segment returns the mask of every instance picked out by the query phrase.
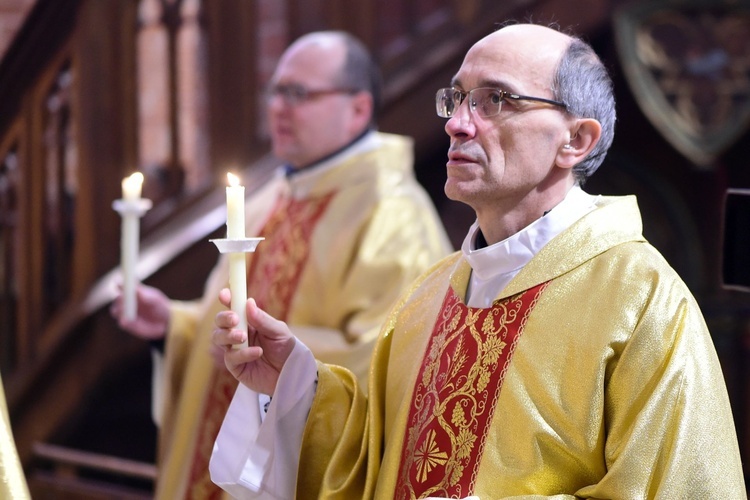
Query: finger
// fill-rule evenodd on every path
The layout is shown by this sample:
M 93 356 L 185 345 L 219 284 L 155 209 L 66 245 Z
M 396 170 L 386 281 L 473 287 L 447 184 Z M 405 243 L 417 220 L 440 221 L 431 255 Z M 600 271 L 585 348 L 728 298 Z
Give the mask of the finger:
M 231 293 L 229 289 L 227 288 L 223 288 L 219 293 L 219 301 L 226 307 L 231 307 Z
M 211 340 L 212 344 L 221 348 L 225 350 L 233 348 L 232 346 L 240 342 L 236 339 L 241 336 L 235 332 L 239 332 L 239 330 L 229 330 L 222 328 L 217 328 L 212 331 Z
M 239 321 L 237 314 L 230 310 L 231 311 L 222 311 L 218 313 L 215 318 L 215 325 L 220 328 L 231 329 L 238 325 Z
M 285 323 L 273 317 L 258 307 L 254 299 L 250 298 L 247 302 L 246 310 L 249 326 L 255 328 L 259 334 L 271 338 L 280 338 L 291 337 L 291 333 Z
M 117 299 L 111 303 L 110 308 L 110 314 L 116 319 L 120 317 L 121 312 L 121 308 L 119 303 Z
M 226 366 L 234 373 L 238 368 L 245 364 L 254 362 L 261 358 L 263 354 L 263 349 L 257 346 L 250 346 L 250 347 L 239 349 L 235 349 L 225 352 L 224 357 Z

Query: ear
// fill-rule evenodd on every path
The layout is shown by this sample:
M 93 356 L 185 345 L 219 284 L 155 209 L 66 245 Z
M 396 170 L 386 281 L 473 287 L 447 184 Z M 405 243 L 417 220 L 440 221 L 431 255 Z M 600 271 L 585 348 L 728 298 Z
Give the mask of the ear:
M 372 96 L 369 92 L 361 91 L 353 95 L 352 101 L 351 126 L 355 134 L 359 134 L 363 130 L 368 127 L 373 115 L 373 107 L 374 105 Z
M 568 142 L 560 146 L 556 158 L 556 165 L 561 168 L 571 168 L 582 161 L 597 144 L 601 136 L 601 126 L 598 120 L 587 118 L 575 120 L 570 130 L 570 138 Z

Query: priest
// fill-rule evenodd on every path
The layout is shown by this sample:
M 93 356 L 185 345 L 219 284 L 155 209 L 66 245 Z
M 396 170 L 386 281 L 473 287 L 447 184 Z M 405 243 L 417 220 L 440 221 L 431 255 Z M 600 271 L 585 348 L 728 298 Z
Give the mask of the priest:
M 579 39 L 540 25 L 520 24 L 503 27 L 474 44 L 448 87 L 438 90 L 435 106 L 449 136 L 446 195 L 471 206 L 477 214 L 460 251 L 437 264 L 404 294 L 381 331 L 372 362 L 367 397 L 348 370 L 318 362 L 285 325 L 248 299 L 249 330 L 235 330 L 236 316 L 231 310 L 218 313 L 212 341 L 224 349 L 227 366 L 240 383 L 215 445 L 211 465 L 212 480 L 240 498 L 506 498 L 746 498 L 734 422 L 719 361 L 697 302 L 679 276 L 644 238 L 636 198 L 588 195 L 580 186 L 601 164 L 614 136 L 615 108 L 611 80 L 592 48 Z M 261 394 L 273 395 L 265 417 L 257 409 Z M 226 306 L 230 295 L 226 289 L 219 296 Z M 248 348 L 232 348 L 248 338 Z

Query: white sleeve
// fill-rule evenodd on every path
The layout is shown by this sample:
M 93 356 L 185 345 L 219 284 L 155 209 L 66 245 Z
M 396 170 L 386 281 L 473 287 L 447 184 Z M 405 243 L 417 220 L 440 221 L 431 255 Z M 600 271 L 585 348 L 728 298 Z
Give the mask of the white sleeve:
M 240 384 L 233 398 L 215 442 L 209 466 L 212 481 L 237 499 L 286 499 L 295 497 L 297 472 L 303 432 L 315 393 L 317 380 L 317 366 L 314 356 L 303 343 L 298 340 L 281 373 L 265 419 L 261 419 L 259 394 Z
M 165 374 L 166 370 L 164 356 L 162 352 L 152 346 L 151 350 L 152 366 L 152 386 L 151 413 L 152 419 L 157 428 L 160 428 L 162 423 L 165 403 L 165 399 L 164 395 L 165 391 L 164 385 L 167 378 Z

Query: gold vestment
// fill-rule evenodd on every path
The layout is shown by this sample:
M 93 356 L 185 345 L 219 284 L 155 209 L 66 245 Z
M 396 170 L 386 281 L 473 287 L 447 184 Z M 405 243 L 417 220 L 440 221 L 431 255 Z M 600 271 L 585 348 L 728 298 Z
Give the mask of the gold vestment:
M 7 407 L 2 379 L 0 379 L 0 498 L 5 499 L 15 499 L 22 500 L 29 499 L 30 495 L 21 463 L 17 451 L 13 435 Z
M 618 499 L 665 498 L 746 498 L 746 493 L 733 417 L 718 357 L 698 305 L 681 279 L 644 237 L 635 197 L 600 197 L 596 209 L 554 238 L 526 265 L 497 298 L 495 304 L 543 284 L 544 288 L 527 317 L 502 381 L 487 436 L 470 438 L 479 461 L 470 491 L 460 493 L 486 499 L 544 497 Z M 406 445 L 407 422 L 421 366 L 434 353 L 425 351 L 430 343 L 448 286 L 463 301 L 471 270 L 459 252 L 438 264 L 412 287 L 389 316 L 374 353 L 367 398 L 357 387 L 356 379 L 344 369 L 319 363 L 319 383 L 303 438 L 297 488 L 299 498 L 392 499 L 403 467 L 402 457 L 418 453 Z M 444 417 L 461 420 L 463 412 Z M 444 459 L 437 448 L 434 456 Z
M 285 241 L 295 242 L 278 261 L 278 273 L 268 278 L 277 280 L 278 286 L 268 283 L 249 285 L 248 296 L 283 316 L 294 334 L 304 342 L 319 359 L 348 367 L 366 381 L 373 346 L 390 307 L 414 279 L 431 265 L 450 252 L 450 244 L 430 199 L 413 175 L 412 140 L 406 137 L 374 132 L 366 140 L 375 141 L 379 147 L 337 155 L 323 165 L 279 178 L 247 201 L 247 236 L 258 236 L 266 222 L 278 224 L 279 214 L 270 213 L 275 206 L 282 211 L 302 205 L 319 207 L 311 234 L 291 232 L 286 226 Z M 206 489 L 187 492 L 191 460 L 206 428 L 201 416 L 212 387 L 209 382 L 214 363 L 209 353 L 211 333 L 215 316 L 223 308 L 218 302 L 218 291 L 228 283 L 226 262 L 222 259 L 210 277 L 202 301 L 198 303 L 174 303 L 171 325 L 166 344 L 163 413 L 160 429 L 159 470 L 156 499 L 204 498 Z M 294 267 L 295 286 L 291 291 L 284 288 L 290 278 L 284 265 L 301 254 L 305 255 L 300 267 Z M 262 233 L 266 238 L 259 246 L 274 244 L 274 234 Z M 264 269 L 274 269 L 273 256 L 266 256 Z M 248 270 L 252 273 L 254 254 L 250 254 Z M 209 446 L 204 460 L 207 465 L 211 450 Z M 323 205 L 305 201 L 324 199 Z M 206 468 L 203 483 L 209 480 Z M 280 295 L 284 305 L 276 305 Z M 200 488 L 217 487 L 204 484 Z

